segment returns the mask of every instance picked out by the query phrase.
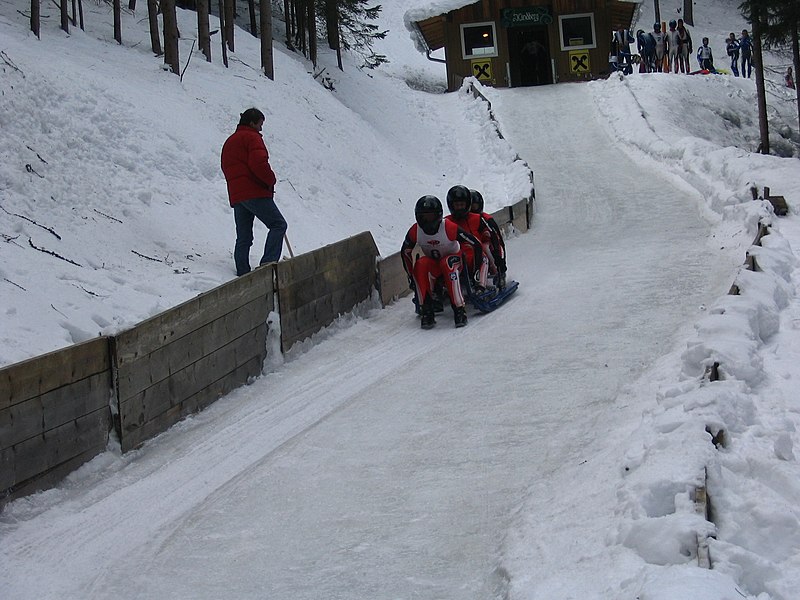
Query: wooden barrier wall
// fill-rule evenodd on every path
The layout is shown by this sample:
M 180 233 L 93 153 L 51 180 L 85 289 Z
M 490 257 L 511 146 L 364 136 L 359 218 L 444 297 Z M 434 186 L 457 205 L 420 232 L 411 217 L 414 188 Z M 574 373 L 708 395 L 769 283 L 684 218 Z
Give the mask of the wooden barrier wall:
M 113 370 L 118 402 L 118 428 L 123 452 L 136 447 L 148 439 L 165 430 L 187 415 L 200 410 L 260 373 L 266 356 L 267 316 L 274 309 L 273 263 L 260 268 L 158 315 L 115 337 L 112 342 Z
M 277 283 L 281 321 L 281 339 L 283 351 L 288 351 L 293 344 L 309 337 L 331 323 L 339 315 L 348 312 L 357 304 L 369 298 L 376 283 L 376 263 L 378 252 L 371 233 L 366 232 L 277 264 Z
M 381 259 L 378 265 L 378 278 L 377 285 L 382 305 L 386 306 L 398 298 L 408 295 L 411 291 L 409 287 L 408 278 L 402 263 L 401 253 L 397 252 L 393 254 Z
M 73 469 L 106 449 L 111 425 L 111 375 L 108 338 L 101 337 L 0 369 L 0 505 L 14 498 L 52 485 Z
M 123 452 L 130 450 L 261 373 L 267 350 L 267 315 L 274 310 L 280 310 L 283 351 L 315 333 L 369 297 L 377 285 L 384 305 L 410 291 L 398 253 L 378 262 L 378 251 L 369 231 L 290 260 L 268 265 L 216 288 L 110 338 L 102 337 L 0 369 L 0 506 L 12 498 L 54 485 L 59 479 L 106 448 L 112 426 L 117 430 Z M 531 221 L 532 198 L 498 211 L 494 216 L 502 227 L 512 221 L 518 230 L 526 231 Z M 277 292 L 279 308 L 274 305 Z

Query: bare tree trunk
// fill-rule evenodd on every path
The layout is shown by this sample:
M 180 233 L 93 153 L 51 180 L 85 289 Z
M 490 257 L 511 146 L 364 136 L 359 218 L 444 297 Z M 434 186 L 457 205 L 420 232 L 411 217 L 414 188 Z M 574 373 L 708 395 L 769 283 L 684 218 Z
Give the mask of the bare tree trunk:
M 31 10 L 30 25 L 31 31 L 35 34 L 37 38 L 40 38 L 40 0 L 31 0 Z
M 250 32 L 254 37 L 258 37 L 258 28 L 256 20 L 255 9 L 255 0 L 247 0 L 248 4 L 249 15 L 250 21 Z
M 797 23 L 795 22 L 792 28 L 792 46 L 793 68 L 795 76 L 795 88 L 797 101 L 798 117 L 798 129 L 800 132 L 800 82 L 798 79 L 798 74 L 800 71 L 800 32 Z
M 305 20 L 306 10 L 305 4 L 306 0 L 294 0 L 294 16 L 296 25 L 295 30 L 295 47 L 299 48 L 303 55 L 307 55 Z
M 225 37 L 228 49 L 231 52 L 235 52 L 234 43 L 235 11 L 235 0 L 224 0 L 225 22 Z
M 71 0 L 71 20 L 73 27 L 78 25 L 77 24 L 77 1 L 75 0 Z
M 85 30 L 84 18 L 82 4 L 82 0 L 78 0 L 77 5 L 78 3 L 79 25 L 81 30 Z
M 135 11 L 136 7 L 136 0 L 129 0 L 128 9 L 131 11 Z
M 209 0 L 197 0 L 198 38 L 198 44 L 201 51 L 206 58 L 207 62 L 212 62 L 211 47 L 211 42 L 209 20 Z
M 222 50 L 223 63 L 226 68 L 228 67 L 227 48 L 227 29 L 225 21 L 224 0 L 218 0 L 218 7 L 220 22 L 220 35 Z
M 161 0 L 161 5 L 163 17 L 164 35 L 164 63 L 169 66 L 171 71 L 175 74 L 180 75 L 179 52 L 179 37 L 177 23 L 175 0 Z
M 121 31 L 121 0 L 113 0 L 113 16 L 114 38 L 120 45 L 122 44 Z
M 294 51 L 293 39 L 294 23 L 294 8 L 290 2 L 290 0 L 284 0 L 285 34 L 286 32 L 286 45 L 288 49 Z
M 158 7 L 157 0 L 147 0 L 148 16 L 152 50 L 157 57 L 163 54 L 160 37 L 158 19 Z
M 769 154 L 770 150 L 768 117 L 767 119 L 766 99 L 762 52 L 762 39 L 761 14 L 757 7 L 754 7 L 752 14 L 753 44 L 753 57 L 755 64 L 757 97 L 758 113 L 760 136 L 759 152 L 763 154 Z
M 272 41 L 272 23 L 271 0 L 260 0 L 259 6 L 261 34 L 261 65 L 265 75 L 270 79 L 274 81 L 274 71 Z
M 339 13 L 338 0 L 325 0 L 327 34 L 328 44 L 331 49 L 336 50 L 338 68 L 343 71 L 343 67 L 340 44 Z
M 61 0 L 60 6 L 61 10 L 61 29 L 65 31 L 69 35 L 69 26 L 68 7 L 67 0 Z
M 309 58 L 311 61 L 314 68 L 317 64 L 316 18 L 315 13 L 315 5 L 314 0 L 307 0 L 307 10 L 308 12 L 307 17 L 308 21 L 307 26 L 308 30 Z
M 324 0 L 325 2 L 326 30 L 327 40 L 329 48 L 335 50 L 338 46 L 338 5 L 337 0 Z

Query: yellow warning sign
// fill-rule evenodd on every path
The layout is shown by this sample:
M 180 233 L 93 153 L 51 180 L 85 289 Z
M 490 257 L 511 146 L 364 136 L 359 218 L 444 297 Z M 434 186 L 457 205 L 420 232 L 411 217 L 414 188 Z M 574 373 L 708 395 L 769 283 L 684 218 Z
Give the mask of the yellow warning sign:
M 589 51 L 584 49 L 585 50 L 576 50 L 568 52 L 569 60 L 569 67 L 572 74 L 580 75 L 582 74 L 589 73 L 591 69 Z
M 491 81 L 492 79 L 491 59 L 474 59 L 471 61 L 472 75 L 480 81 Z

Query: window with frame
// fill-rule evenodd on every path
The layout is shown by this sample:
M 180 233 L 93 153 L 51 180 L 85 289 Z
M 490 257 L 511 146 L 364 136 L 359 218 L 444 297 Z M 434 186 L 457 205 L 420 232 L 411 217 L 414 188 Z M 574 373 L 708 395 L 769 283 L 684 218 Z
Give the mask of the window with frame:
M 497 38 L 494 22 L 461 24 L 462 57 L 465 59 L 488 57 L 494 57 L 498 56 Z
M 563 15 L 559 16 L 559 26 L 560 32 L 561 50 L 571 50 L 595 48 L 596 43 L 594 17 L 594 13 L 583 13 L 585 14 Z

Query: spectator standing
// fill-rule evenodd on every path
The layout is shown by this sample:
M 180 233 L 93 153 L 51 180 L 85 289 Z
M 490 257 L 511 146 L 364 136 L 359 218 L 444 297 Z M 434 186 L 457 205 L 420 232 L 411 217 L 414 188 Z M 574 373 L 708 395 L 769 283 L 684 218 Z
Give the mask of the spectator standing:
M 697 54 L 698 62 L 702 70 L 706 70 L 712 73 L 717 73 L 713 63 L 713 53 L 709 45 L 709 37 L 702 37 L 702 44 L 699 48 Z
M 261 134 L 265 118 L 263 113 L 255 108 L 249 108 L 242 113 L 236 130 L 224 143 L 221 154 L 221 167 L 226 179 L 230 205 L 233 209 L 237 236 L 234 253 L 237 277 L 250 272 L 249 252 L 252 245 L 254 219 L 258 218 L 268 229 L 264 252 L 260 261 L 261 265 L 277 261 L 281 258 L 283 239 L 288 225 L 274 202 L 274 188 L 276 177 L 269 163 L 269 155 Z
M 658 73 L 663 71 L 664 56 L 666 51 L 666 45 L 667 43 L 665 34 L 661 31 L 661 27 L 660 23 L 655 23 L 653 27 L 655 29 L 651 34 L 655 43 L 655 69 Z
M 613 56 L 617 57 L 616 69 L 627 75 L 631 74 L 633 70 L 631 59 L 630 44 L 635 41 L 629 30 L 621 28 L 614 32 L 612 39 L 612 69 L 613 67 Z
M 678 39 L 678 61 L 681 72 L 690 73 L 691 70 L 689 58 L 693 51 L 691 34 L 685 25 L 683 19 L 678 19 L 677 23 Z
M 741 57 L 741 76 L 749 78 L 751 77 L 752 67 L 752 52 L 753 50 L 752 39 L 749 35 L 747 30 L 743 29 L 739 41 Z M 748 68 L 744 68 L 746 64 Z
M 787 88 L 795 89 L 795 85 L 793 77 L 793 71 L 791 66 L 789 66 L 785 75 L 785 83 Z
M 679 34 L 677 30 L 677 23 L 674 19 L 669 22 L 669 29 L 666 35 L 667 39 L 668 53 L 668 71 L 678 72 Z
M 650 73 L 655 70 L 655 41 L 652 34 L 640 29 L 637 32 L 637 48 L 641 58 L 640 69 L 643 72 Z
M 735 34 L 731 32 L 726 42 L 726 48 L 727 54 L 731 59 L 731 69 L 734 76 L 739 76 L 738 64 L 740 51 L 740 45 L 736 38 Z

